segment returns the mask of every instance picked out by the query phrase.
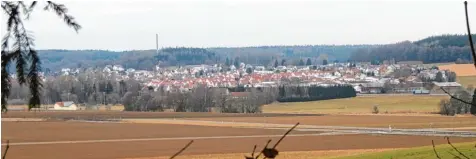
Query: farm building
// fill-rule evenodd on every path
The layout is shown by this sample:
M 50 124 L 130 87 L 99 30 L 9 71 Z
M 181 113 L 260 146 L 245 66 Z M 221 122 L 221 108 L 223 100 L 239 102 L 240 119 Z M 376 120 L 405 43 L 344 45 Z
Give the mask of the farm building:
M 384 87 L 384 83 L 381 83 L 375 82 L 373 83 L 364 83 L 360 84 L 361 89 L 361 93 L 368 94 L 379 94 L 383 92 Z
M 446 93 L 442 90 L 440 89 L 442 88 L 448 92 L 452 94 L 453 94 L 458 91 L 462 89 L 462 85 L 456 82 L 433 82 L 434 86 L 432 90 L 431 91 L 432 94 L 442 94 Z
M 75 104 L 73 104 L 75 103 L 71 101 L 67 101 L 65 102 L 59 102 L 55 103 L 54 108 L 54 110 L 77 110 L 80 108 Z

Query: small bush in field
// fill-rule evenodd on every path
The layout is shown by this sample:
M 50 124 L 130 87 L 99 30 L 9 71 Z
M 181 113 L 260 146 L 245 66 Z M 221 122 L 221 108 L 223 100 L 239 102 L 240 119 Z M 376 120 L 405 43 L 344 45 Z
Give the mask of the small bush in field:
M 378 114 L 379 113 L 379 109 L 377 105 L 373 106 L 372 114 L 373 113 L 374 114 Z

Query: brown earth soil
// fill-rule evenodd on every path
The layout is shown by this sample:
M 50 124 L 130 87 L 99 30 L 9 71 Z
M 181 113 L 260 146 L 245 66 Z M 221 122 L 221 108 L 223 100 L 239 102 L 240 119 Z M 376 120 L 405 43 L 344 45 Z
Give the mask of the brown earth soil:
M 126 158 L 145 157 L 170 156 L 182 148 L 189 140 L 169 140 L 167 141 L 151 141 L 129 142 L 99 143 L 63 144 L 37 145 L 12 146 L 8 154 L 9 157 L 18 159 L 39 158 L 62 158 L 77 159 L 100 158 Z M 304 151 L 327 150 L 369 149 L 392 148 L 401 148 L 431 145 L 431 140 L 435 140 L 437 144 L 444 144 L 445 140 L 441 137 L 403 136 L 381 136 L 359 135 L 338 135 L 336 136 L 324 136 L 288 137 L 278 146 L 278 150 L 283 151 Z M 269 138 L 244 138 L 238 139 L 216 139 L 196 140 L 182 155 L 205 154 L 241 153 L 250 152 L 255 144 L 263 145 Z M 476 138 L 451 138 L 454 143 L 476 141 Z M 275 141 L 279 138 L 271 138 Z
M 475 69 L 473 64 L 451 64 L 449 65 L 445 65 L 439 66 L 437 67 L 441 70 L 449 70 L 454 72 L 458 75 L 456 76 L 476 76 L 476 69 Z
M 116 139 L 139 138 L 182 137 L 251 135 L 264 134 L 282 134 L 284 130 L 239 129 L 237 128 L 194 126 L 156 124 L 99 123 L 66 122 L 2 122 L 2 140 L 11 139 L 11 143 L 25 142 L 79 140 Z M 171 140 L 151 141 L 146 140 L 142 141 L 97 142 L 91 143 L 65 143 L 61 144 L 55 143 L 39 145 L 12 145 L 8 153 L 9 158 L 60 158 L 77 159 L 100 158 L 125 158 L 170 156 L 183 147 L 191 139 L 175 139 Z M 411 136 L 353 135 L 334 135 L 332 136 L 289 136 L 278 146 L 279 150 L 286 151 L 344 150 L 401 148 L 431 145 L 431 140 L 435 140 L 437 144 L 444 144 L 445 140 L 441 137 Z M 201 139 L 197 139 L 182 155 L 207 154 L 240 153 L 250 152 L 253 146 L 257 144 L 262 146 L 269 138 L 265 137 L 251 138 L 243 138 Z M 452 142 L 465 142 L 476 141 L 476 138 L 452 138 Z M 274 136 L 272 144 L 279 139 Z
M 294 124 L 299 121 L 301 124 L 312 125 L 337 126 L 347 126 L 370 127 L 387 127 L 390 125 L 394 128 L 431 128 L 429 127 L 435 128 L 472 127 L 476 124 L 476 118 L 471 116 L 452 117 L 442 116 L 395 116 L 373 115 L 326 115 L 322 116 L 307 116 L 285 117 L 257 117 L 235 118 L 196 118 L 192 120 L 228 121 L 239 122 L 273 123 L 274 124 Z
M 20 142 L 36 142 L 49 141 L 84 140 L 123 139 L 154 138 L 192 137 L 200 137 L 221 136 L 225 135 L 230 136 L 261 135 L 279 135 L 284 134 L 286 130 L 257 129 L 247 128 L 208 127 L 203 126 L 164 124 L 125 123 L 108 123 L 74 122 L 71 121 L 67 122 L 2 122 L 2 142 L 9 139 L 11 143 Z M 305 133 L 310 133 L 295 131 L 294 134 Z
M 45 111 L 39 112 L 29 111 L 10 111 L 2 115 L 2 118 L 37 118 L 68 119 L 108 119 L 131 118 L 189 118 L 193 117 L 198 118 L 235 117 L 262 117 L 266 116 L 268 117 L 275 116 L 321 116 L 317 114 L 286 114 L 270 113 L 254 114 L 232 113 L 212 113 L 190 112 L 135 112 L 113 111 Z
M 187 113 L 165 112 L 120 112 L 116 111 L 104 112 L 93 111 L 55 112 L 23 112 L 11 111 L 6 114 L 2 114 L 2 118 L 41 118 L 64 119 L 136 119 L 183 118 L 187 118 L 195 120 L 231 121 L 242 122 L 251 122 L 289 124 L 293 124 L 297 122 L 301 122 L 301 124 L 318 125 L 343 126 L 377 127 L 387 127 L 391 125 L 396 128 L 431 128 L 442 128 L 465 127 L 471 127 L 476 125 L 476 118 L 469 116 L 463 116 L 453 117 L 434 115 L 436 116 L 430 116 L 378 115 L 324 115 L 302 114 L 270 114 L 266 113 L 260 114 L 242 114 L 206 113 Z

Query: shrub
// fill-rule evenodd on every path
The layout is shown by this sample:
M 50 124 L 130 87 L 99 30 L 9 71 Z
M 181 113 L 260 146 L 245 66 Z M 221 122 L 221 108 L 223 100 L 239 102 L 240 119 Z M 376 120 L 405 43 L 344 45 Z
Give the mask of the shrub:
M 451 115 L 451 116 L 455 115 L 456 111 L 455 113 L 454 108 L 452 108 L 450 101 L 447 99 L 442 99 L 439 104 L 439 114 L 444 115 Z
M 373 113 L 374 114 L 378 114 L 379 113 L 379 109 L 377 105 L 373 106 L 372 114 Z

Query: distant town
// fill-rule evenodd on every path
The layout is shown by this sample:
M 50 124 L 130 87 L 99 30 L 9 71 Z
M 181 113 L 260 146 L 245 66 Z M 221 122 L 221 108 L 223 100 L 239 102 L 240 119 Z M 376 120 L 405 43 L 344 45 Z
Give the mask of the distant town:
M 280 85 L 292 83 L 304 86 L 312 86 L 352 85 L 357 93 L 366 94 L 397 93 L 406 93 L 425 94 L 434 93 L 441 94 L 439 87 L 457 87 L 461 87 L 460 83 L 455 82 L 456 76 L 453 72 L 445 70 L 439 70 L 438 67 L 410 61 L 411 62 L 392 63 L 373 65 L 369 63 L 331 63 L 324 65 L 292 66 L 294 65 L 272 67 L 268 67 L 241 63 L 237 66 L 233 65 L 227 66 L 223 64 L 207 65 L 189 65 L 177 67 L 167 67 L 163 68 L 156 66 L 154 71 L 138 70 L 130 68 L 126 69 L 120 65 L 109 65 L 99 70 L 86 69 L 83 71 L 99 71 L 107 76 L 111 76 L 117 81 L 133 79 L 141 82 L 145 88 L 152 87 L 156 92 L 159 88 L 168 91 L 188 91 L 199 85 L 204 85 L 208 87 L 236 87 L 240 86 L 247 87 L 276 87 Z M 58 75 L 71 76 L 73 77 L 81 73 L 80 69 L 62 68 Z M 435 90 L 433 86 L 439 86 Z

